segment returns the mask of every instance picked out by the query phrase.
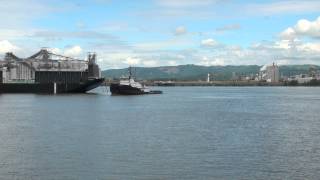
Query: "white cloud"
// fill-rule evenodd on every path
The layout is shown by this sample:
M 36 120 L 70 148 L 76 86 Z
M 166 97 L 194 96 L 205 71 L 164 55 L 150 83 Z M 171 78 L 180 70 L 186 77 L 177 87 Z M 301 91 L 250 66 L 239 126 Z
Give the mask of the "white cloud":
M 156 4 L 157 4 L 164 7 L 175 8 L 190 8 L 199 7 L 203 7 L 207 6 L 212 5 L 218 2 L 218 0 L 156 0 Z
M 300 0 L 262 1 L 248 2 L 246 1 L 240 2 L 228 0 L 159 0 L 154 0 L 155 4 L 155 8 L 140 12 L 135 13 L 145 18 L 152 19 L 164 19 L 168 21 L 172 20 L 181 19 L 185 20 L 188 19 L 209 19 L 234 18 L 242 17 L 251 18 L 254 16 L 270 16 L 286 14 L 296 14 L 315 13 L 319 12 L 320 6 L 320 1 L 314 0 Z M 225 27 L 228 29 L 236 29 L 240 27 L 234 26 L 232 27 Z
M 311 0 L 302 0 L 304 1 L 298 0 L 284 0 L 282 1 L 276 1 L 269 3 L 249 4 L 243 11 L 249 12 L 249 14 L 252 14 L 257 15 L 255 14 L 264 15 L 268 15 L 287 14 L 297 14 L 302 13 L 319 12 L 320 7 L 320 3 L 319 1 Z
M 292 42 L 294 41 L 290 40 L 280 40 L 282 41 L 278 41 L 274 42 L 274 44 L 272 48 L 284 49 L 287 50 L 291 48 L 292 46 Z
M 136 57 L 136 54 L 133 53 L 129 51 L 124 50 L 117 52 L 108 52 L 103 49 L 97 49 L 98 51 L 97 50 L 98 59 L 100 59 L 99 64 L 99 65 L 101 68 L 102 69 L 116 68 L 127 67 L 129 63 L 125 63 L 127 58 L 130 57 Z
M 297 47 L 299 50 L 308 51 L 306 52 L 311 52 L 320 53 L 320 43 L 306 43 L 304 44 L 303 44 Z
M 138 43 L 133 45 L 133 47 L 135 50 L 142 51 L 146 51 L 163 50 L 173 48 L 183 48 L 194 45 L 194 43 L 192 40 L 185 38 L 179 38 L 175 37 L 175 38 L 162 41 L 148 42 Z
M 12 52 L 20 49 L 19 48 L 19 47 L 16 46 L 11 43 L 7 40 L 3 40 L 1 41 L 0 42 L 0 53 L 3 53 L 1 54 L 8 52 Z
M 176 36 L 183 35 L 187 33 L 187 29 L 183 26 L 180 26 L 176 28 L 174 33 Z
M 282 32 L 281 31 L 280 37 L 283 39 L 292 39 L 296 38 L 296 33 L 294 29 L 290 27 L 288 28 Z
M 66 48 L 64 51 L 64 55 L 66 56 L 75 57 L 79 57 L 77 56 L 81 55 L 82 51 L 82 48 L 79 46 L 72 46 L 74 47 Z
M 131 65 L 136 65 L 140 64 L 141 60 L 140 58 L 134 57 L 128 57 L 128 59 L 127 57 L 125 61 L 123 61 L 124 64 Z
M 320 17 L 318 17 L 317 20 L 313 21 L 309 21 L 304 19 L 298 21 L 294 28 L 295 30 L 298 35 L 303 35 L 313 37 L 320 37 Z
M 114 36 L 110 34 L 96 31 L 56 31 L 48 30 L 45 30 L 41 31 L 35 31 L 32 36 L 32 37 L 45 38 L 57 39 L 68 38 L 90 39 L 100 39 L 112 41 L 113 40 L 118 40 L 118 37 Z
M 260 65 L 269 64 L 273 62 L 280 64 L 320 64 L 320 43 L 303 42 L 303 41 L 297 39 L 293 40 L 264 41 L 257 43 L 248 48 L 243 48 L 236 45 L 224 45 L 219 47 L 219 51 L 213 48 L 199 49 L 171 50 L 155 50 L 149 51 L 137 50 L 129 51 L 123 50 L 123 52 L 112 53 L 100 52 L 103 54 L 97 54 L 104 60 L 99 63 L 103 69 L 110 68 L 120 68 L 125 67 L 128 65 L 135 65 L 148 67 L 153 66 L 164 66 L 166 65 L 173 66 L 185 64 L 195 64 L 208 66 L 221 65 L 250 65 L 255 64 Z
M 224 66 L 225 64 L 225 60 L 222 58 L 210 58 L 206 56 L 203 56 L 201 61 L 198 63 L 199 65 L 208 66 Z
M 10 40 L 12 39 L 23 38 L 31 35 L 33 30 L 27 29 L 22 29 L 24 30 L 18 29 L 20 30 L 12 29 L 2 29 L 1 27 L 0 32 L 0 39 L 10 39 Z
M 320 38 L 320 17 L 318 17 L 315 21 L 311 21 L 304 19 L 299 20 L 293 27 L 290 27 L 283 31 L 280 35 L 281 38 L 286 39 L 292 39 L 297 37 L 298 36 L 302 36 L 316 38 Z
M 220 4 L 226 4 L 230 1 L 216 0 L 153 0 L 154 4 L 154 8 L 150 8 L 145 11 L 140 11 L 136 12 L 136 14 L 145 18 L 150 19 L 165 19 L 166 23 L 171 20 L 176 20 L 177 18 L 182 19 L 197 19 L 195 20 L 204 19 L 210 19 L 213 17 L 218 17 L 217 15 L 221 8 Z
M 241 29 L 241 25 L 239 24 L 230 24 L 217 28 L 216 29 L 217 32 L 221 32 L 230 31 L 237 30 Z
M 212 39 L 206 39 L 201 41 L 201 46 L 206 47 L 216 47 L 220 45 L 216 40 Z
M 34 0 L 12 0 L 0 3 L 0 12 L 1 22 L 0 27 L 7 28 L 20 27 L 29 23 L 31 20 L 36 18 L 45 13 L 51 12 L 51 8 L 43 3 L 34 1 Z
M 82 21 L 79 21 L 75 23 L 75 26 L 79 29 L 84 29 L 88 26 L 87 25 L 86 23 Z
M 172 60 L 173 61 L 168 61 L 168 65 L 172 66 L 176 66 L 177 64 L 177 62 Z
M 102 49 L 97 50 L 98 56 L 102 60 L 98 62 L 102 69 L 117 68 L 121 68 L 126 67 L 129 65 L 133 65 L 149 67 L 152 66 L 162 66 L 171 65 L 171 66 L 183 64 L 190 64 L 195 63 L 196 59 L 194 59 L 193 50 L 149 50 L 137 49 L 120 49 L 116 52 L 108 52 Z
M 170 65 L 172 66 L 186 64 L 196 64 L 209 66 L 218 65 L 250 65 L 255 64 L 260 65 L 269 64 L 273 62 L 285 64 L 320 64 L 320 47 L 319 43 L 306 41 L 298 38 L 280 39 L 273 41 L 263 41 L 255 43 L 250 47 L 246 48 L 236 45 L 227 45 L 217 41 L 212 38 L 204 39 L 200 42 L 202 47 L 196 46 L 198 40 L 189 38 L 182 36 L 162 41 L 154 41 L 131 44 L 130 48 L 122 48 L 108 52 L 106 50 L 100 49 L 101 54 L 98 53 L 99 57 L 102 57 L 101 65 L 103 69 L 116 67 L 117 68 L 125 67 L 128 65 L 135 65 L 148 67 L 153 66 L 161 66 Z
M 144 61 L 141 63 L 145 66 L 150 67 L 154 67 L 158 65 L 158 62 L 154 60 L 145 60 L 147 61 Z
M 187 58 L 185 57 L 187 56 L 179 54 L 175 57 L 177 57 L 177 59 L 182 59 L 182 60 Z
M 49 48 L 49 51 L 55 54 L 61 54 L 62 53 L 61 49 L 57 48 Z

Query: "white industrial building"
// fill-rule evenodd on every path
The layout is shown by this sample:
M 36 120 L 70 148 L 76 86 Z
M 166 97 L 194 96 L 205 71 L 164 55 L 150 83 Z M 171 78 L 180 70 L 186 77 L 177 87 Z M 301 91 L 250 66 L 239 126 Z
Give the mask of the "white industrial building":
M 290 76 L 292 77 L 288 78 L 288 81 L 292 81 L 296 80 L 299 84 L 309 83 L 311 80 L 316 79 L 315 77 L 311 77 L 305 74 L 299 74 L 301 75 Z
M 259 80 L 264 80 L 271 83 L 278 83 L 280 81 L 280 77 L 279 68 L 274 62 L 271 66 L 263 66 L 260 70 Z

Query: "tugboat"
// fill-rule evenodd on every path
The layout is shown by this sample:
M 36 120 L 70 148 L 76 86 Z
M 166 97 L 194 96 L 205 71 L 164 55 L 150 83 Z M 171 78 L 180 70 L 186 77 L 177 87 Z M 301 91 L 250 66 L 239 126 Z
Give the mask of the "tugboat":
M 135 95 L 152 94 L 162 94 L 162 91 L 155 90 L 151 90 L 146 86 L 138 82 L 136 82 L 132 76 L 131 66 L 130 68 L 129 66 L 129 78 L 120 80 L 120 82 L 116 83 L 112 83 L 110 86 L 110 90 L 113 96 L 114 95 Z

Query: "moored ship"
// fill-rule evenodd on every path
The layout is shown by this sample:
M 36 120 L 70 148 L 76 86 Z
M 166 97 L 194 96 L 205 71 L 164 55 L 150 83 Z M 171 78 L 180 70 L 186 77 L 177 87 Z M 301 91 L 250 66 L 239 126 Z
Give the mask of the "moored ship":
M 115 83 L 111 83 L 110 88 L 112 95 L 134 95 L 151 94 L 162 94 L 162 91 L 154 90 L 152 90 L 146 86 L 138 82 L 136 82 L 132 76 L 131 66 L 130 68 L 129 66 L 129 78 L 127 79 L 121 79 L 119 82 Z
M 99 66 L 96 63 L 96 53 L 88 53 L 88 60 L 81 60 L 60 55 L 55 54 L 44 48 L 37 53 L 27 58 L 20 58 L 9 52 L 5 54 L 4 60 L 0 61 L 0 93 L 48 93 L 52 94 L 61 93 L 84 93 L 93 89 L 99 86 L 104 82 L 104 78 L 101 78 Z

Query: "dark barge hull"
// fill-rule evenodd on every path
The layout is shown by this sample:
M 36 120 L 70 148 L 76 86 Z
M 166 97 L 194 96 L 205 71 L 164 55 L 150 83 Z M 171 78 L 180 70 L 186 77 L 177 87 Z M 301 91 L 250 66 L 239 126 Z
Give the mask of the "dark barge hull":
M 142 90 L 138 88 L 133 87 L 128 85 L 121 85 L 117 83 L 112 83 L 110 86 L 110 90 L 113 96 L 114 95 L 135 95 L 152 94 L 162 94 L 162 91 L 155 91 L 145 92 Z
M 57 93 L 84 93 L 93 89 L 99 86 L 104 82 L 104 81 L 103 77 L 99 79 L 92 79 L 82 83 L 56 83 L 56 89 L 55 87 L 54 83 L 36 83 L 32 84 L 28 83 L 6 83 L 0 84 L 0 93 L 37 93 L 50 94 L 54 94 L 54 90 L 55 88 Z

